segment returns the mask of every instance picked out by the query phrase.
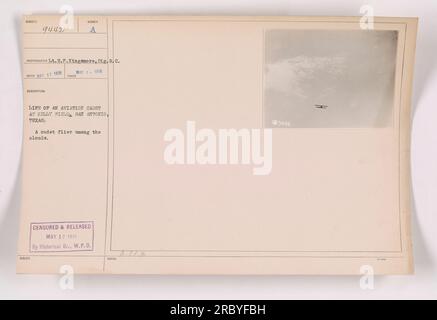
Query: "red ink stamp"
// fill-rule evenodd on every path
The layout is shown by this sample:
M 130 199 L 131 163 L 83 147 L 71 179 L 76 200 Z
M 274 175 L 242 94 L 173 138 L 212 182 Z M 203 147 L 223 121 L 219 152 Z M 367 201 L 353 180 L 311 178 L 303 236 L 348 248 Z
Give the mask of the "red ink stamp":
M 69 252 L 94 251 L 94 221 L 64 221 L 62 222 L 48 222 L 30 223 L 30 233 L 29 244 L 30 252 Z

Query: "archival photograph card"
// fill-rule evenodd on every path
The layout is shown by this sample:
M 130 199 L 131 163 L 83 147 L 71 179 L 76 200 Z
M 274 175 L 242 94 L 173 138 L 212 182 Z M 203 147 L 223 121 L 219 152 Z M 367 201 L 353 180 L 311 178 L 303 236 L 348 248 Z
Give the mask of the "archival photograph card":
M 364 27 L 359 17 L 85 16 L 75 17 L 27 15 L 22 20 L 22 63 L 24 95 L 24 118 L 20 231 L 17 258 L 17 273 L 58 273 L 63 266 L 70 266 L 75 273 L 96 274 L 327 274 L 410 274 L 414 271 L 410 225 L 410 112 L 417 18 L 375 18 L 373 24 Z

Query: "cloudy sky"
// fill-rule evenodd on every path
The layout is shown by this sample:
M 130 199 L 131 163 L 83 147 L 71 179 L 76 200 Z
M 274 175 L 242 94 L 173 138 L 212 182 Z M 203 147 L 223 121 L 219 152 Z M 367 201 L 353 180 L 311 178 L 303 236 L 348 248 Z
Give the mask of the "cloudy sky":
M 397 31 L 363 31 L 359 30 L 343 31 L 268 30 L 265 37 L 264 116 L 266 127 L 378 127 L 391 126 L 393 103 L 397 40 Z M 325 108 L 317 108 L 316 105 L 325 105 Z

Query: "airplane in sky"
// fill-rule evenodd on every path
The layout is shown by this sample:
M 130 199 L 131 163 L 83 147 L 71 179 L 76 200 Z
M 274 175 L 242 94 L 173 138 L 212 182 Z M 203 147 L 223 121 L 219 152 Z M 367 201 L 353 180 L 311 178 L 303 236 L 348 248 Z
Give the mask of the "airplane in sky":
M 316 104 L 315 107 L 320 109 L 324 109 L 328 108 L 328 105 Z

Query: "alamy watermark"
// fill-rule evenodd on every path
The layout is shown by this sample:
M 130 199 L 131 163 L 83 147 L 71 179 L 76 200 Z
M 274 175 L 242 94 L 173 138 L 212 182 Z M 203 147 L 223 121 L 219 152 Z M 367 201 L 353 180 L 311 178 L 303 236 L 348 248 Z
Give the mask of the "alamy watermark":
M 374 8 L 370 5 L 364 5 L 360 7 L 361 18 L 360 19 L 360 28 L 364 30 L 373 30 L 374 28 Z
M 164 137 L 164 141 L 169 143 L 165 146 L 164 153 L 164 161 L 170 165 L 181 165 L 185 164 L 192 165 L 232 165 L 239 164 L 253 166 L 253 175 L 270 175 L 272 168 L 272 129 L 249 129 L 245 128 L 235 129 L 221 129 L 215 130 L 208 128 L 204 128 L 197 130 L 195 121 L 187 121 L 185 131 L 178 128 L 173 128 L 166 130 Z
M 74 13 L 73 7 L 69 5 L 62 5 L 58 12 L 62 14 L 62 15 L 59 20 L 59 27 L 60 27 L 67 30 L 73 30 L 75 26 L 75 22 Z
M 61 290 L 74 290 L 74 268 L 70 265 L 62 265 L 59 270 L 59 273 L 63 275 L 61 277 L 59 280 L 59 286 Z
M 360 282 L 360 288 L 363 290 L 374 290 L 374 269 L 372 266 L 368 265 L 364 265 L 360 267 L 360 275 L 361 273 Z

